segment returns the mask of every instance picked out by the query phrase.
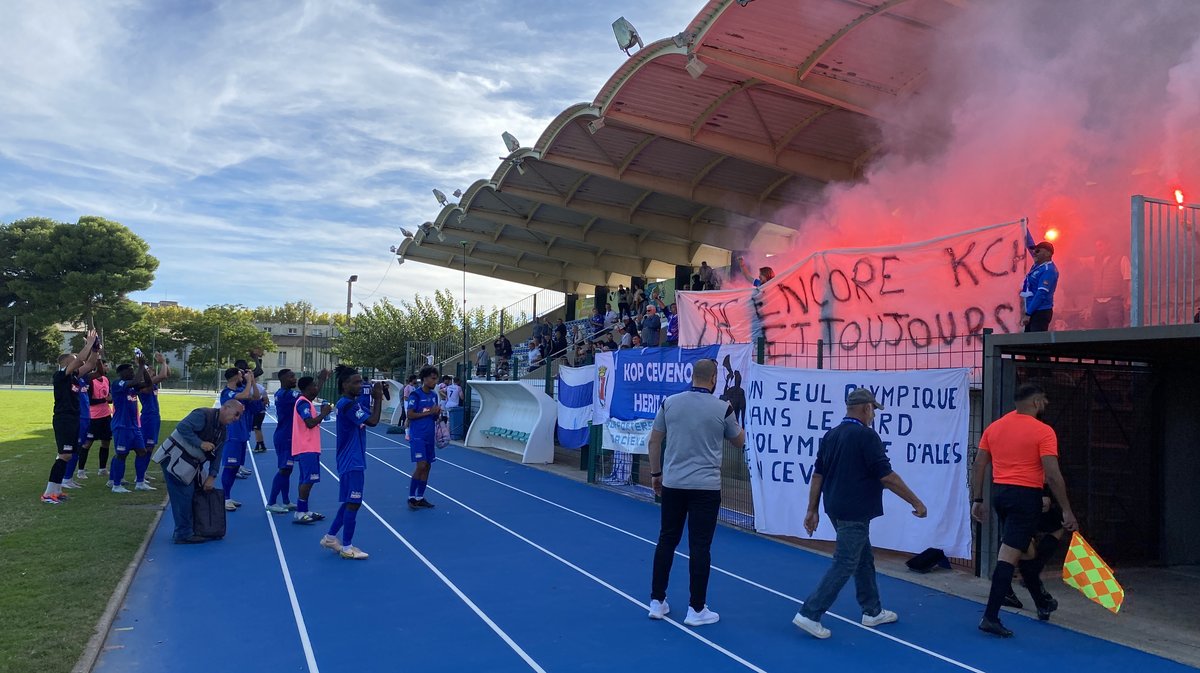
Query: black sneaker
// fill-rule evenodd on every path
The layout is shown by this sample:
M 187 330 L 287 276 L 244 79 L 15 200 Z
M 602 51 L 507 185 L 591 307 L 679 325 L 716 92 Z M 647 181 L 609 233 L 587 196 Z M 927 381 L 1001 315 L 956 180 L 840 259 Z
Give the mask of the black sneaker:
M 1042 621 L 1049 621 L 1051 613 L 1057 610 L 1058 604 L 1057 600 L 1049 596 L 1049 593 L 1043 593 L 1043 600 L 1039 601 L 1037 607 L 1037 611 L 1038 619 Z
M 984 617 L 979 624 L 979 630 L 1004 638 L 1008 638 L 1013 636 L 1013 632 L 1007 628 L 998 620 L 992 620 Z
M 426 499 L 423 498 L 416 501 L 416 507 L 421 508 L 433 508 L 436 506 Z
M 1010 589 L 1002 601 L 1003 606 L 1019 609 L 1023 609 L 1023 604 L 1016 595 L 1015 592 Z
M 408 506 L 410 510 L 415 511 L 421 507 L 416 503 L 418 503 L 417 499 L 410 497 L 407 502 L 408 502 Z
M 187 538 L 177 539 L 173 540 L 175 544 L 195 544 L 207 542 L 210 538 L 197 535 L 193 535 Z

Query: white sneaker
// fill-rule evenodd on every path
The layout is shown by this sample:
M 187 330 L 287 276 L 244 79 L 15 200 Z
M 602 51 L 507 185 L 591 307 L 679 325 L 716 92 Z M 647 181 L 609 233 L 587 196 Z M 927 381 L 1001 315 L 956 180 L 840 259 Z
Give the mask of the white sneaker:
M 107 488 L 111 488 L 115 486 L 114 482 L 112 480 L 108 480 L 105 485 Z
M 864 614 L 861 622 L 864 626 L 871 627 L 875 627 L 883 624 L 892 623 L 898 621 L 898 617 L 897 613 L 883 608 L 878 615 L 872 616 Z
M 793 619 L 793 624 L 804 630 L 814 637 L 820 639 L 825 639 L 830 637 L 831 631 L 819 622 L 808 619 L 798 612 Z
M 279 514 L 284 514 L 288 512 L 288 508 L 284 505 L 278 504 L 273 505 L 266 506 L 266 511 Z
M 706 606 L 698 613 L 689 606 L 687 614 L 683 623 L 688 626 L 697 626 L 715 623 L 719 621 L 719 614 L 712 611 Z
M 651 600 L 648 617 L 651 619 L 660 620 L 664 618 L 670 611 L 669 604 L 665 601 Z
M 88 476 L 85 469 L 78 469 L 75 474 L 75 480 L 87 480 Z
M 144 481 L 135 483 L 134 490 L 139 491 L 154 491 L 158 489 L 151 486 Z
M 106 468 L 101 468 L 97 470 L 97 476 L 100 477 L 107 477 L 108 475 L 108 469 Z
M 351 545 L 351 546 L 341 548 L 340 553 L 341 556 L 346 559 L 357 560 L 364 560 L 369 558 L 369 554 Z
M 229 512 L 236 511 L 238 507 L 232 500 L 226 499 L 224 506 L 226 511 Z
M 226 501 L 227 503 L 231 503 L 235 508 L 239 508 L 243 505 L 240 502 L 232 499 L 227 499 Z
M 62 488 L 75 489 L 79 489 L 83 486 L 72 479 L 69 480 L 64 480 L 61 484 Z
M 131 491 L 122 485 L 118 484 L 112 487 L 112 493 L 130 493 Z
M 342 552 L 342 546 L 338 538 L 332 535 L 326 534 L 321 538 L 320 543 L 321 546 L 332 550 L 336 552 Z

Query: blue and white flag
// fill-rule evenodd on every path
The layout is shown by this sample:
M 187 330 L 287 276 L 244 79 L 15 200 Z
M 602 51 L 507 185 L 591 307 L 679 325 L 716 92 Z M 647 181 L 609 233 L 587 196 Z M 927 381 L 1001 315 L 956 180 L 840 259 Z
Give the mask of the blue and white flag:
M 588 444 L 589 436 L 589 424 L 592 418 L 592 407 L 595 376 L 595 365 L 575 368 L 560 367 L 557 381 L 558 395 L 558 409 L 556 429 L 557 444 L 567 448 L 580 448 Z

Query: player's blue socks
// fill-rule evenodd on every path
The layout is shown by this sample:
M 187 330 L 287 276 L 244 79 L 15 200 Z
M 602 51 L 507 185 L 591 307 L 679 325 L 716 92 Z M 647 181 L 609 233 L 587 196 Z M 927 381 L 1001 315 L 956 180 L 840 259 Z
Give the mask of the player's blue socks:
M 427 481 L 423 480 L 416 480 L 416 493 L 415 497 L 418 499 L 422 499 L 424 498 L 427 485 Z
M 278 497 L 287 486 L 288 480 L 287 476 L 281 472 L 277 472 L 273 480 L 268 505 L 275 505 Z M 284 497 L 285 502 L 288 500 L 286 494 Z
M 291 468 L 286 468 L 288 469 L 280 474 L 281 482 L 280 493 L 283 503 L 286 504 L 290 502 L 290 484 Z
M 232 487 L 236 480 L 236 475 L 238 470 L 238 466 L 225 466 L 222 471 L 221 478 L 222 489 L 224 490 L 224 497 L 230 500 Z
M 144 482 L 146 472 L 151 460 L 151 454 L 147 452 L 143 454 L 137 454 L 135 457 L 135 469 L 136 481 L 140 483 Z
M 411 477 L 410 481 L 409 498 L 415 498 L 416 496 L 419 480 Z
M 114 485 L 120 485 L 124 476 L 126 465 L 126 459 L 127 453 L 121 453 L 117 452 L 112 458 L 108 476 Z
M 297 512 L 304 513 L 309 511 L 308 506 L 308 500 L 300 497 L 297 501 Z
M 354 508 L 347 508 L 343 505 L 345 511 L 343 519 L 343 528 L 342 543 L 345 548 L 351 545 L 353 536 L 356 526 L 356 517 L 359 509 Z
M 328 535 L 335 536 L 341 528 L 344 522 L 346 507 L 344 502 L 339 507 L 339 508 L 331 524 Z
M 80 458 L 79 454 L 75 451 L 67 462 L 65 468 L 64 480 L 68 480 L 72 479 Z

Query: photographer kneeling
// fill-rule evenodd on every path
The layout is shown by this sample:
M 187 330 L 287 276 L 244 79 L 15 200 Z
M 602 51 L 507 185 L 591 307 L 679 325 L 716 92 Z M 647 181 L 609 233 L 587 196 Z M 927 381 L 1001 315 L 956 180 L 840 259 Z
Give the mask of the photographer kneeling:
M 200 481 L 202 464 L 208 462 L 208 475 L 200 485 L 206 491 L 212 491 L 220 468 L 220 447 L 224 445 L 227 426 L 239 421 L 244 411 L 243 403 L 230 399 L 219 408 L 201 408 L 193 410 L 179 423 L 168 439 L 160 445 L 153 458 L 162 467 L 175 525 L 173 540 L 176 544 L 191 544 L 204 542 L 210 539 L 193 534 L 193 500 L 194 490 Z

